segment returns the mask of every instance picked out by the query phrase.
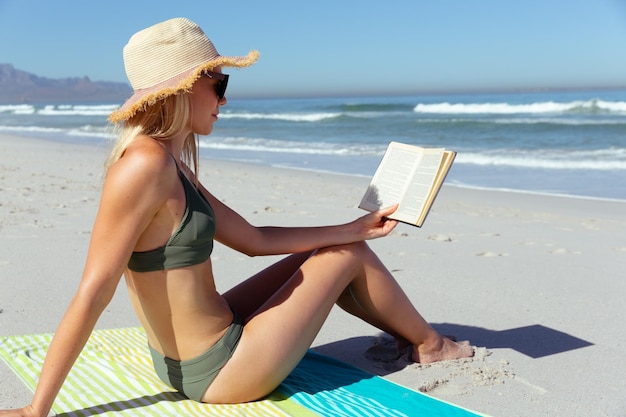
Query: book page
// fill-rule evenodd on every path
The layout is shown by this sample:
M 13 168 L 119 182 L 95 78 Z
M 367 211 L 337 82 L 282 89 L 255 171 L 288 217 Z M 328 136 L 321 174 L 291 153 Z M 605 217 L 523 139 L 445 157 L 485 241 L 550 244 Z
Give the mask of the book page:
M 404 194 L 408 183 L 412 175 L 416 165 L 416 159 L 418 163 L 422 156 L 413 151 L 394 147 L 390 147 L 385 154 L 381 163 L 378 168 L 366 193 L 361 204 L 362 208 L 372 211 L 398 203 L 402 200 Z
M 431 190 L 441 164 L 443 150 L 437 149 L 435 150 L 426 150 L 423 155 L 419 164 L 416 168 L 412 179 L 409 183 L 401 204 L 398 210 L 401 216 L 412 219 L 410 223 L 416 223 L 420 216 L 423 212 L 431 194 Z

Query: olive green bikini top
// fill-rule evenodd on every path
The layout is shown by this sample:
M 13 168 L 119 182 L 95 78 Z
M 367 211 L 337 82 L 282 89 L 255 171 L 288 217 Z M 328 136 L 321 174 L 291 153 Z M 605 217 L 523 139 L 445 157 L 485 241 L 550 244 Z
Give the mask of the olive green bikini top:
M 185 191 L 186 201 L 186 208 L 179 226 L 164 246 L 152 250 L 141 252 L 133 252 L 128 263 L 128 268 L 133 271 L 140 272 L 146 272 L 171 269 L 199 264 L 207 260 L 212 252 L 216 227 L 214 211 L 208 202 L 179 169 L 179 174 Z

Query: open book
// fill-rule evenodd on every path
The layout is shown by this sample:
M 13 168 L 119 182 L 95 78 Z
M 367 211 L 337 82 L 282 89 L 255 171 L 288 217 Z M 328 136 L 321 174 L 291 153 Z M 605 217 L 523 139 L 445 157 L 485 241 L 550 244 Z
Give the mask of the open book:
M 456 156 L 456 152 L 442 148 L 430 149 L 391 141 L 384 155 L 358 208 L 372 212 L 399 203 L 399 208 L 388 218 L 421 227 Z

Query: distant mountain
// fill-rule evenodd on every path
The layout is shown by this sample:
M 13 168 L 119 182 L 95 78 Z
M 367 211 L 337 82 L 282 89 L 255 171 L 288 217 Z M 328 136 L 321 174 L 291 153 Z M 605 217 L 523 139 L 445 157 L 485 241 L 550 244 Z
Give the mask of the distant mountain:
M 122 102 L 132 94 L 132 90 L 128 84 L 113 82 L 93 82 L 88 77 L 78 78 L 51 79 L 37 76 L 27 72 L 16 69 L 10 64 L 0 64 L 0 104 L 38 103 L 59 102 Z

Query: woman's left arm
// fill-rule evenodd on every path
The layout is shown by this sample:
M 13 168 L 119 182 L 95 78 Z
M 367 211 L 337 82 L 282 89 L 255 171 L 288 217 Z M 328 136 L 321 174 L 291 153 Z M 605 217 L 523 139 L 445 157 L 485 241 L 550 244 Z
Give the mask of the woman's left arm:
M 267 226 L 261 227 L 253 226 L 241 216 L 216 198 L 200 184 L 199 188 L 210 203 L 215 213 L 217 226 L 216 240 L 234 249 L 250 256 L 271 255 L 303 252 L 325 247 L 350 243 L 382 237 L 390 233 L 396 226 L 398 222 L 387 218 L 397 209 L 397 205 L 364 215 L 349 223 L 331 226 L 309 227 L 279 227 Z

